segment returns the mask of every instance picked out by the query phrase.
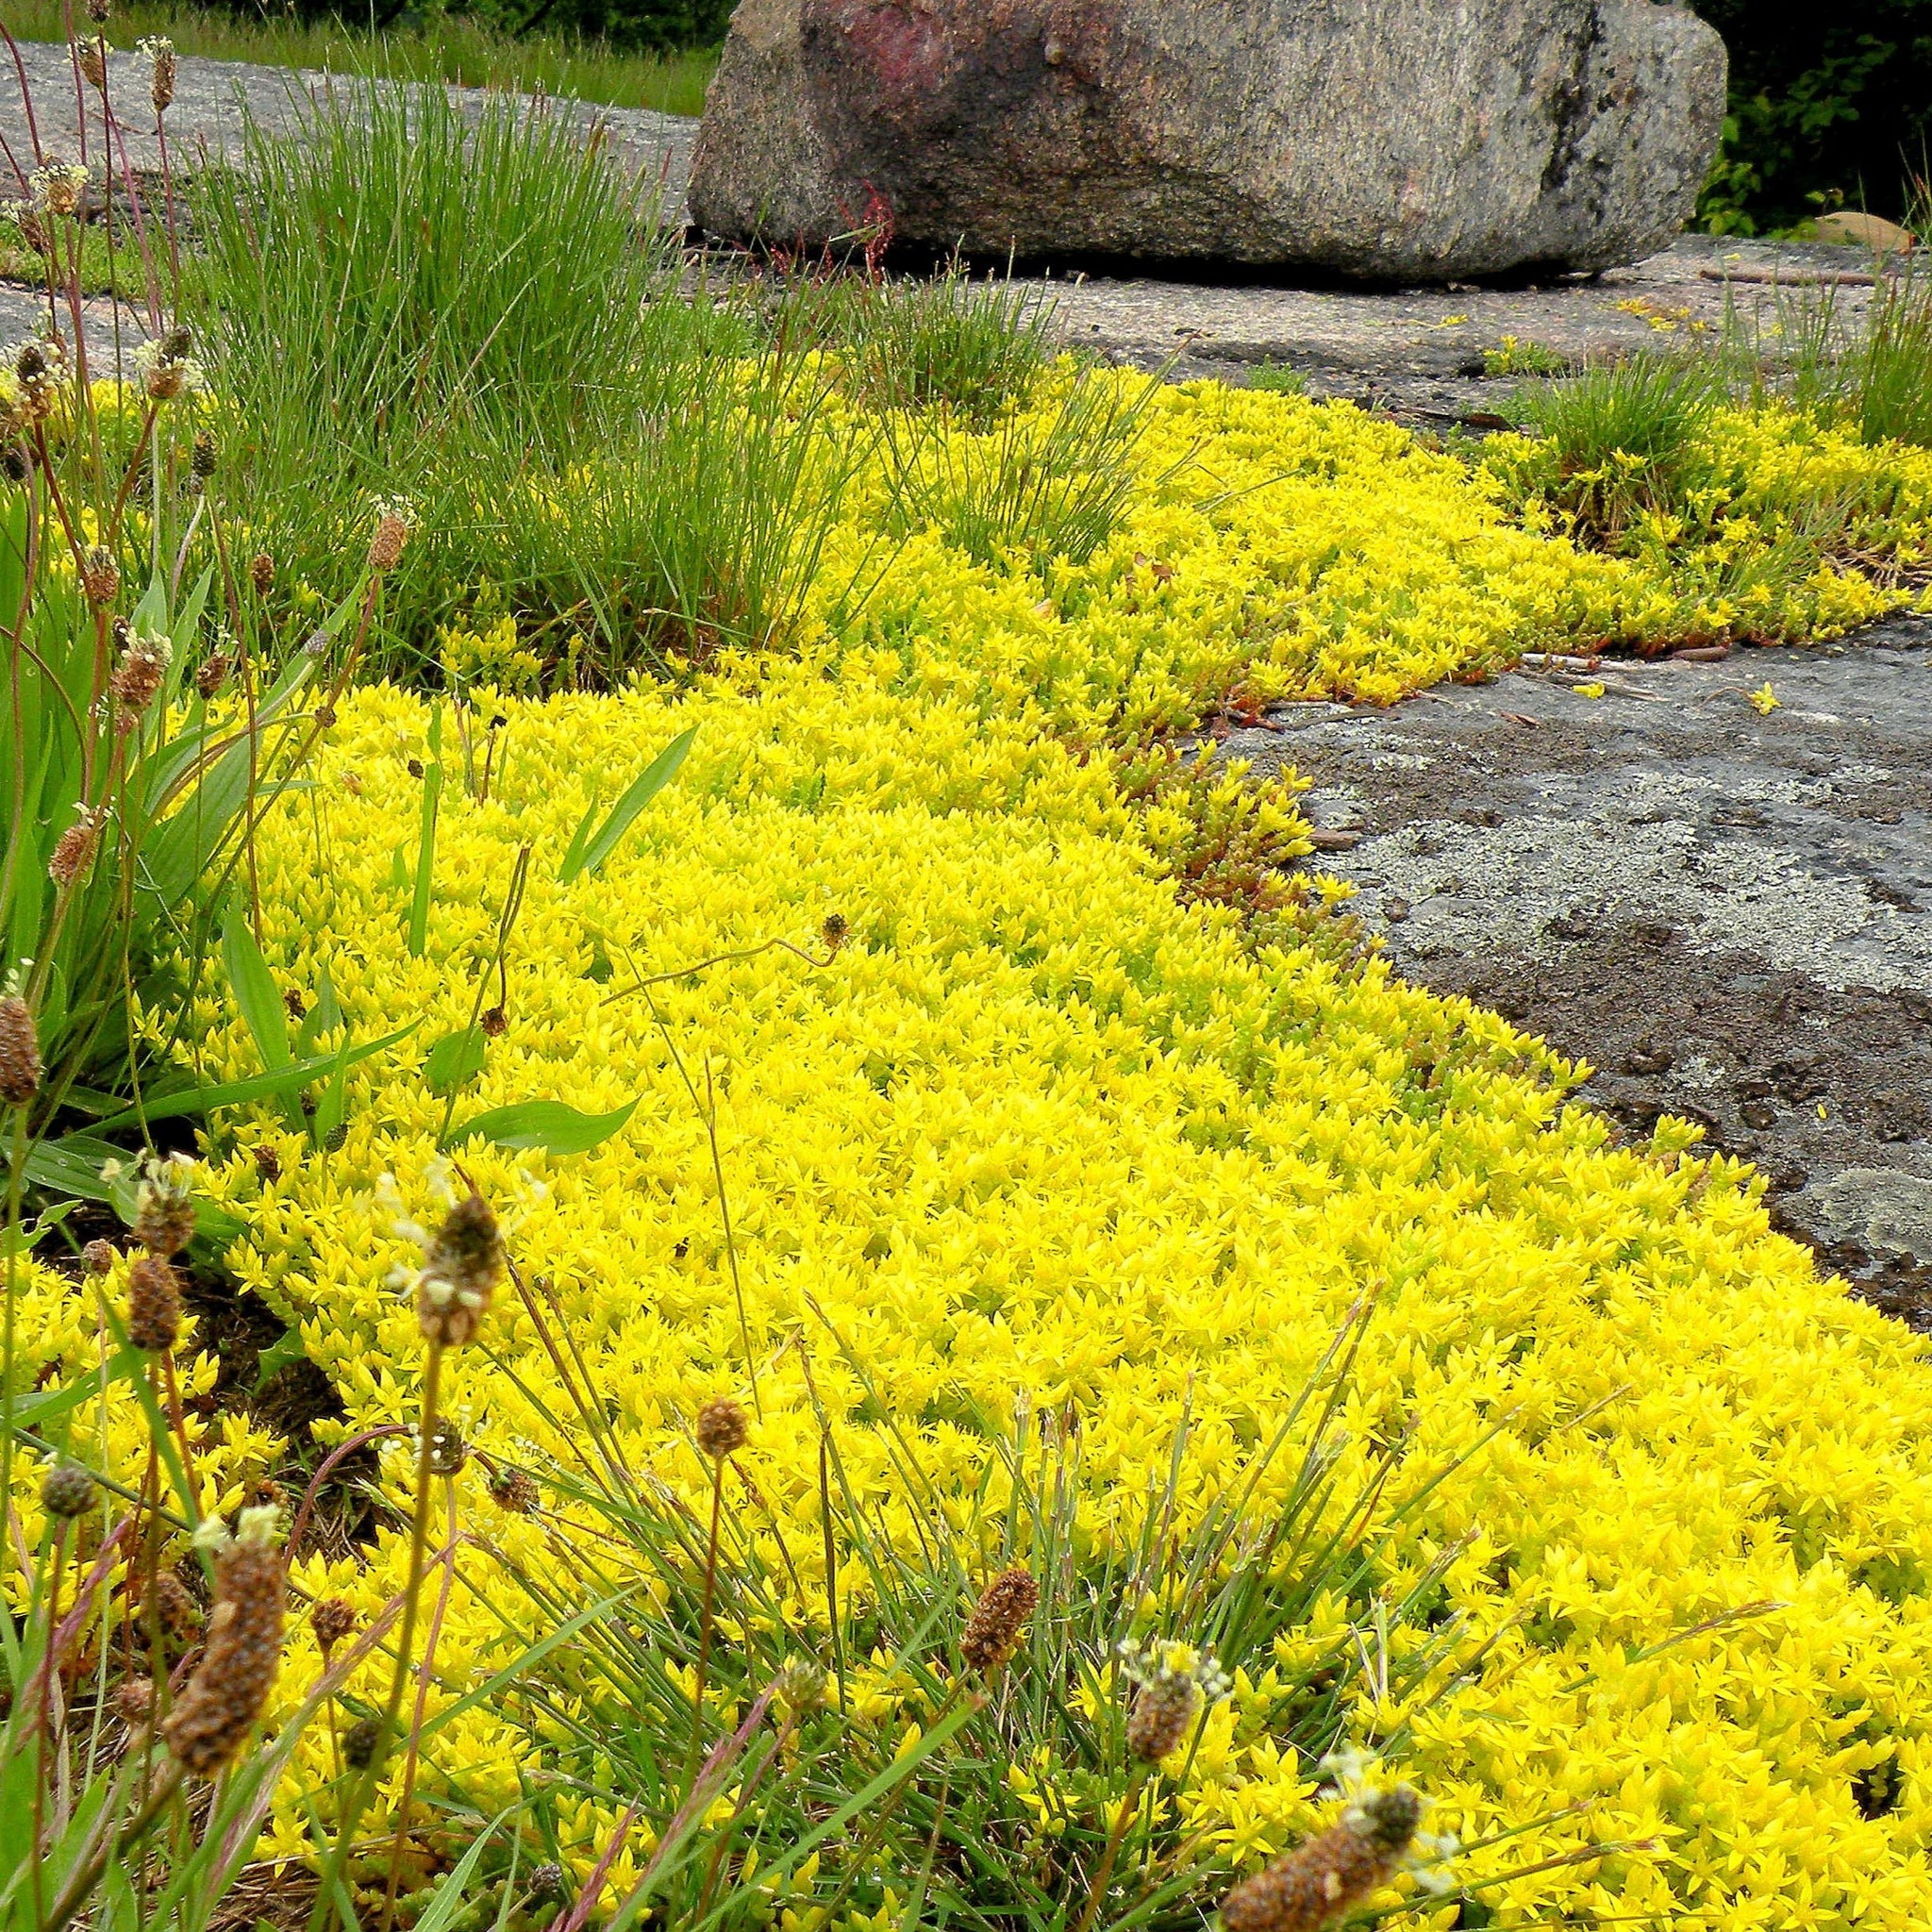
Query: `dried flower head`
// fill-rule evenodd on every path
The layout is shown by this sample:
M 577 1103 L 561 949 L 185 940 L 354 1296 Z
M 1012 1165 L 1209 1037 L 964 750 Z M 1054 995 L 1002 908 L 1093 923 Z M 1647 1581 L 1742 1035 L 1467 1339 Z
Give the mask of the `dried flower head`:
M 86 0 L 85 11 L 89 20 L 97 25 L 105 25 L 111 16 L 111 0 Z
M 487 1038 L 500 1038 L 508 1029 L 508 1017 L 503 1006 L 494 1006 L 481 1013 L 478 1024 Z
M 173 1566 L 157 1570 L 148 1588 L 136 1599 L 136 1618 L 142 1626 L 150 1624 L 169 1647 L 176 1652 L 187 1649 L 200 1635 L 203 1624 L 201 1608 Z
M 431 1474 L 451 1478 L 459 1474 L 469 1457 L 469 1448 L 458 1426 L 447 1417 L 440 1418 L 431 1428 L 427 1445 L 427 1464 Z
M 384 1727 L 378 1719 L 364 1717 L 352 1724 L 343 1732 L 341 1748 L 344 1761 L 350 1768 L 358 1771 L 366 1770 L 375 1761 L 382 1748 L 384 1738 Z
M 177 322 L 169 326 L 159 338 L 160 354 L 167 359 L 178 361 L 192 355 L 194 347 L 193 331 L 185 324 Z
M 1227 1694 L 1231 1683 L 1211 1654 L 1175 1642 L 1125 1640 L 1116 1648 L 1123 1676 L 1137 1689 L 1125 1729 L 1129 1753 L 1149 1765 L 1161 1762 L 1185 1743 L 1203 1707 Z
M 190 460 L 192 474 L 196 480 L 205 482 L 216 473 L 219 460 L 219 450 L 214 433 L 205 428 L 197 431 L 193 439 Z
M 11 1105 L 24 1105 L 32 1100 L 39 1091 L 42 1068 L 34 1019 L 24 999 L 15 993 L 0 998 L 0 1099 Z
M 1003 1667 L 1016 1653 L 1024 1627 L 1039 1602 L 1039 1586 L 1027 1569 L 1014 1564 L 997 1574 L 983 1590 L 960 1638 L 960 1655 L 966 1669 L 986 1674 Z
M 265 596 L 272 589 L 275 581 L 275 568 L 273 557 L 264 552 L 257 554 L 251 560 L 248 569 L 250 582 L 257 593 Z
M 316 1604 L 310 1613 L 310 1623 L 319 1646 L 325 1655 L 338 1643 L 353 1632 L 357 1624 L 356 1612 L 346 1601 L 341 1598 L 327 1598 Z
M 103 607 L 111 604 L 118 593 L 121 582 L 121 573 L 113 551 L 108 545 L 96 544 L 88 547 L 82 554 L 79 572 L 84 592 L 92 604 Z
M 828 951 L 836 954 L 845 943 L 849 936 L 849 924 L 841 914 L 832 913 L 825 918 L 822 925 L 822 939 Z
M 52 253 L 50 233 L 31 201 L 10 199 L 0 202 L 0 218 L 11 223 L 18 228 L 26 246 L 36 253 L 44 256 Z
M 1170 1757 L 1187 1742 L 1200 1706 L 1200 1692 L 1191 1674 L 1170 1675 L 1141 1687 L 1133 1702 L 1126 1725 L 1125 1740 L 1129 1754 L 1144 1763 L 1157 1764 Z
M 741 1407 L 729 1397 L 720 1397 L 707 1404 L 698 1413 L 694 1429 L 695 1439 L 701 1453 L 716 1461 L 722 1461 L 733 1456 L 744 1446 L 749 1437 L 749 1423 Z
M 497 1472 L 489 1485 L 489 1494 L 497 1507 L 509 1513 L 529 1514 L 541 1507 L 541 1495 L 536 1481 L 522 1470 L 503 1469 Z
M 193 392 L 204 386 L 205 373 L 187 352 L 193 339 L 186 328 L 178 327 L 169 329 L 159 340 L 143 342 L 135 351 L 135 364 L 148 396 L 157 403 L 171 401 Z
M 43 421 L 53 411 L 66 373 L 65 352 L 58 341 L 35 340 L 23 344 L 16 353 L 14 363 L 17 389 L 14 408 L 18 418 L 28 424 Z
M 63 218 L 72 216 L 79 211 L 90 178 L 90 170 L 82 163 L 66 163 L 51 158 L 29 176 L 28 187 L 32 206 L 39 211 Z
M 275 1149 L 266 1144 L 259 1144 L 254 1149 L 253 1158 L 258 1177 L 264 1182 L 272 1183 L 281 1179 L 282 1170 L 280 1158 Z
M 375 525 L 368 553 L 368 568 L 379 575 L 395 568 L 405 544 L 414 525 L 414 508 L 404 498 L 381 498 L 375 502 Z
M 1396 1871 L 1416 1834 L 1422 1809 L 1420 1798 L 1405 1786 L 1389 1791 L 1368 1791 L 1355 1801 L 1334 1825 L 1262 1873 L 1236 1887 L 1221 1903 L 1221 1920 L 1227 1932 L 1320 1932 L 1387 1880 Z
M 154 1255 L 168 1260 L 187 1247 L 194 1232 L 194 1212 L 192 1196 L 194 1163 L 191 1158 L 177 1154 L 163 1158 L 151 1157 L 145 1161 L 136 1194 L 136 1217 L 132 1234 Z
M 224 653 L 217 651 L 210 654 L 195 672 L 193 681 L 196 692 L 205 701 L 212 699 L 225 686 L 232 667 L 230 658 Z
M 104 92 L 107 85 L 107 55 L 109 47 L 104 36 L 96 34 L 80 41 L 75 47 L 75 60 L 83 78 L 95 89 Z
M 285 1586 L 282 1557 L 275 1541 L 279 1511 L 268 1508 L 243 1510 L 238 1535 L 218 1558 L 214 1607 L 208 1621 L 204 1657 L 163 1727 L 170 1751 L 191 1774 L 210 1776 L 233 1760 L 247 1740 L 263 1710 L 279 1666 L 283 1632 Z
M 48 866 L 49 876 L 58 886 L 69 886 L 85 872 L 92 861 L 97 845 L 99 828 L 105 818 L 105 809 L 82 808 L 75 824 L 62 833 L 50 856 Z
M 182 1316 L 179 1279 L 171 1262 L 149 1253 L 136 1260 L 129 1272 L 127 1292 L 127 1333 L 132 1346 L 149 1353 L 161 1354 L 172 1350 L 178 1341 Z
M 117 1688 L 111 1700 L 114 1714 L 131 1729 L 141 1729 L 152 1722 L 156 1704 L 155 1688 L 152 1678 L 144 1676 L 128 1676 Z
M 111 1242 L 104 1239 L 97 1238 L 87 1242 L 82 1251 L 82 1259 L 89 1272 L 96 1276 L 104 1276 L 110 1273 L 118 1256 L 118 1252 Z
M 42 1477 L 41 1490 L 42 1506 L 48 1515 L 62 1520 L 70 1520 L 84 1514 L 93 1506 L 94 1487 L 92 1476 L 82 1465 L 66 1458 L 50 1462 Z
M 31 477 L 33 465 L 31 454 L 27 446 L 16 440 L 10 439 L 0 444 L 0 474 L 8 483 L 23 487 Z
M 824 1703 L 827 1680 L 824 1667 L 812 1658 L 796 1658 L 787 1662 L 776 1680 L 775 1696 L 779 1704 L 794 1716 L 802 1716 L 817 1708 Z
M 474 1337 L 505 1270 L 505 1254 L 495 1214 L 475 1191 L 453 1206 L 437 1234 L 425 1245 L 424 1265 L 412 1280 L 418 1317 L 425 1341 L 444 1346 L 461 1346 Z
M 165 111 L 174 99 L 176 76 L 176 55 L 172 40 L 162 36 L 146 37 L 138 42 L 138 51 L 147 57 L 151 64 L 150 93 L 152 103 L 158 115 Z
M 170 639 L 130 629 L 120 663 L 109 678 L 109 690 L 119 713 L 120 729 L 126 730 L 136 725 L 161 687 L 174 651 Z
M 529 1893 L 533 1902 L 545 1903 L 559 1901 L 565 1896 L 565 1874 L 561 1866 L 554 1862 L 547 1862 L 532 1868 L 528 1880 Z

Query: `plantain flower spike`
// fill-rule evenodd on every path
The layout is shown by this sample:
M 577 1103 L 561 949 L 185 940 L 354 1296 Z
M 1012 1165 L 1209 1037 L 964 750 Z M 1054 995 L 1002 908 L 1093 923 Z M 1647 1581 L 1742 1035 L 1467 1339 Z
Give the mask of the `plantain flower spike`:
M 25 1000 L 14 992 L 0 998 L 0 1100 L 18 1107 L 31 1101 L 40 1090 L 42 1068 L 34 1019 Z
M 709 1458 L 721 1462 L 734 1455 L 744 1446 L 749 1437 L 749 1424 L 741 1406 L 727 1397 L 720 1397 L 706 1405 L 696 1418 L 694 1433 L 699 1450 Z
M 1324 1760 L 1324 1767 L 1337 1772 L 1338 1787 L 1326 1794 L 1349 1799 L 1337 1823 L 1269 1868 L 1238 1886 L 1224 1898 L 1219 1913 L 1225 1932 L 1321 1932 L 1405 1868 L 1428 1890 L 1439 1893 L 1454 1889 L 1447 1863 L 1457 1850 L 1456 1840 L 1420 1832 L 1424 1801 L 1406 1784 L 1384 1790 L 1367 1781 L 1371 1760 L 1352 1749 Z
M 1005 1666 L 1017 1652 L 1024 1627 L 1039 1603 L 1039 1585 L 1025 1567 L 1014 1564 L 1000 1573 L 984 1588 L 960 1638 L 960 1656 L 967 1669 L 986 1675 Z
M 433 1344 L 458 1348 L 475 1335 L 505 1271 L 506 1257 L 495 1215 L 480 1195 L 474 1191 L 454 1205 L 438 1232 L 425 1243 L 425 1263 L 414 1278 L 416 1310 L 422 1333 Z
M 281 1512 L 272 1506 L 242 1510 L 239 1531 L 217 1558 L 214 1608 L 208 1620 L 203 1657 L 162 1728 L 174 1757 L 192 1774 L 208 1778 L 233 1761 L 245 1745 L 263 1711 L 280 1665 L 285 1614 L 285 1575 L 276 1534 Z

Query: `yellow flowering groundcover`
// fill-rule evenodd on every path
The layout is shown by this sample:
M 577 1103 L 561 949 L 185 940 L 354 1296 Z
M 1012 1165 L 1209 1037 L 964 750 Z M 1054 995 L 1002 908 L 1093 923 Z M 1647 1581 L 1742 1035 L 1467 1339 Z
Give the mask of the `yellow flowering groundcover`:
M 1259 942 L 1234 911 L 1177 893 L 1169 858 L 1188 829 L 1125 801 L 1119 748 L 1220 702 L 1341 691 L 1379 700 L 1551 643 L 1704 623 L 1662 572 L 1514 525 L 1501 485 L 1353 412 L 1206 386 L 1161 393 L 1135 458 L 1143 484 L 1088 562 L 974 559 L 936 525 L 910 532 L 882 581 L 864 582 L 882 499 L 835 531 L 787 653 L 720 660 L 685 689 L 446 702 L 378 685 L 345 697 L 308 777 L 266 820 L 255 866 L 265 956 L 323 1047 L 416 1029 L 345 1073 L 328 1131 L 263 1108 L 226 1117 L 207 1140 L 206 1192 L 242 1224 L 225 1265 L 294 1330 L 344 1405 L 325 1441 L 416 1418 L 423 1342 L 391 1273 L 420 1257 L 398 1218 L 433 1221 L 452 1158 L 502 1215 L 519 1274 L 541 1282 L 625 1461 L 672 1502 L 703 1510 L 710 1474 L 690 1439 L 698 1407 L 728 1392 L 757 1411 L 742 1466 L 784 1553 L 803 1646 L 824 1591 L 822 1430 L 883 1540 L 910 1545 L 936 1516 L 971 1540 L 999 1443 L 1047 1418 L 1079 1435 L 1074 1561 L 1096 1564 L 1133 1537 L 1185 1420 L 1184 1523 L 1229 1503 L 1354 1310 L 1369 1304 L 1329 1454 L 1377 1498 L 1379 1593 L 1395 1599 L 1434 1569 L 1461 1680 L 1352 1679 L 1355 1740 L 1399 1740 L 1399 1765 L 1465 1840 L 1488 1923 L 1831 1928 L 1920 1926 L 1928 1885 L 1932 1403 L 1922 1343 L 1845 1295 L 1767 1224 L 1753 1176 L 1670 1123 L 1634 1147 L 1568 1096 L 1578 1073 L 1489 1013 L 1407 988 L 1322 938 Z M 479 1560 L 440 1603 L 428 1787 L 489 1818 L 565 1762 L 566 1740 L 539 1703 L 466 1693 L 528 1641 L 527 1601 Z M 1245 1870 L 1317 1820 L 1316 1776 L 1274 1734 L 1290 1642 L 1244 1662 L 1167 1802 Z M 478 1455 L 547 1479 L 581 1458 L 580 1420 L 533 1303 L 506 1296 L 452 1367 L 451 1409 Z M 558 1156 L 464 1135 L 476 1115 L 542 1098 L 615 1123 L 589 1151 Z M 569 874 L 573 834 L 683 731 L 686 765 L 596 869 Z M 405 1574 L 406 1542 L 387 1528 L 370 1551 L 299 1560 L 298 1584 L 373 1611 Z M 882 1656 L 848 1659 L 843 1689 L 890 1750 L 935 1714 Z M 209 1080 L 257 1072 L 255 1037 L 216 983 L 180 1052 Z M 455 1485 L 480 1540 L 526 1568 L 550 1560 L 540 1520 L 491 1511 L 475 1462 Z M 612 1806 L 575 1783 L 553 1796 L 580 1878 L 610 1829 Z M 1827 571 L 1810 614 L 1841 625 L 1906 594 Z M 1065 1766 L 1014 1764 L 1011 1790 L 1049 1839 Z M 427 1065 L 433 1049 L 501 1006 L 473 1076 Z M 209 1467 L 225 1497 L 270 1451 L 239 1424 Z M 69 1317 L 45 1331 L 48 1370 L 90 1360 L 92 1338 Z M 1890 500 L 1895 549 L 1924 541 L 1926 480 Z M 288 1791 L 269 1850 L 304 1852 L 305 1794 Z M 452 664 L 506 660 L 515 637 L 451 643 Z M 379 1480 L 408 1494 L 408 1440 L 378 1448 Z M 316 1659 L 306 1625 L 293 1637 L 286 1681 L 306 1686 Z M 708 1094 L 733 1233 L 727 1249 L 702 1096 Z M 318 1728 L 300 1762 L 319 1789 L 336 1745 Z M 526 883 L 497 975 L 498 929 L 519 869 Z M 902 1441 L 914 1441 L 930 1492 L 908 1488 Z M 650 1849 L 633 1842 L 609 1870 L 625 1885 Z

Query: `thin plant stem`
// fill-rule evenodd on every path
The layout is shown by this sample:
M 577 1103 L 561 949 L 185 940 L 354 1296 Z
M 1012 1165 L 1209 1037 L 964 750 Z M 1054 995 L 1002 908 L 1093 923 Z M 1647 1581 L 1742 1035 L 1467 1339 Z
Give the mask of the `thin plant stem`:
M 392 1674 L 380 1725 L 383 1744 L 392 1731 L 406 1693 L 427 1548 L 432 1442 L 441 1394 L 443 1345 L 439 1340 L 429 1339 L 425 1368 L 409 1560 Z M 355 1827 L 379 1776 L 383 1754 L 380 1747 L 351 1788 L 310 1917 L 311 1932 L 318 1932 L 340 1886 Z
M 443 1478 L 447 1515 L 446 1559 L 417 1675 L 417 1687 L 405 1757 L 402 1790 L 391 1838 L 391 1848 L 380 1927 L 388 1932 L 393 1921 L 420 1755 L 421 1738 L 433 1674 L 433 1664 L 457 1573 L 458 1517 L 456 1480 L 451 1476 Z
M 1107 1842 L 1081 1914 L 1073 1932 L 1089 1932 L 1106 1895 L 1125 1833 L 1139 1808 L 1141 1796 L 1147 1775 L 1146 1767 L 1137 1767 L 1128 1788 L 1117 1807 Z
M 704 1707 L 713 1631 L 717 1560 L 722 1507 L 722 1491 L 726 1457 L 713 1457 L 710 1512 L 702 1603 L 699 1650 L 694 1679 L 689 1787 L 694 1792 L 697 1774 L 703 1758 Z

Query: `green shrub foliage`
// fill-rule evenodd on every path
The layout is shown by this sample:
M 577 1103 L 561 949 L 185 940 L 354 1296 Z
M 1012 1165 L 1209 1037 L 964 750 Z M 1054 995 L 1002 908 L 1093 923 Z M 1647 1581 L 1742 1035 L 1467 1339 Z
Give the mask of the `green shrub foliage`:
M 1723 33 L 1731 54 L 1731 90 L 1724 150 L 1699 209 L 1705 225 L 1722 232 L 1750 233 L 1787 227 L 1835 206 L 1861 207 L 1895 219 L 1906 213 L 1932 146 L 1932 0 L 1852 0 L 1824 10 L 1791 0 L 1696 0 L 1696 9 Z

